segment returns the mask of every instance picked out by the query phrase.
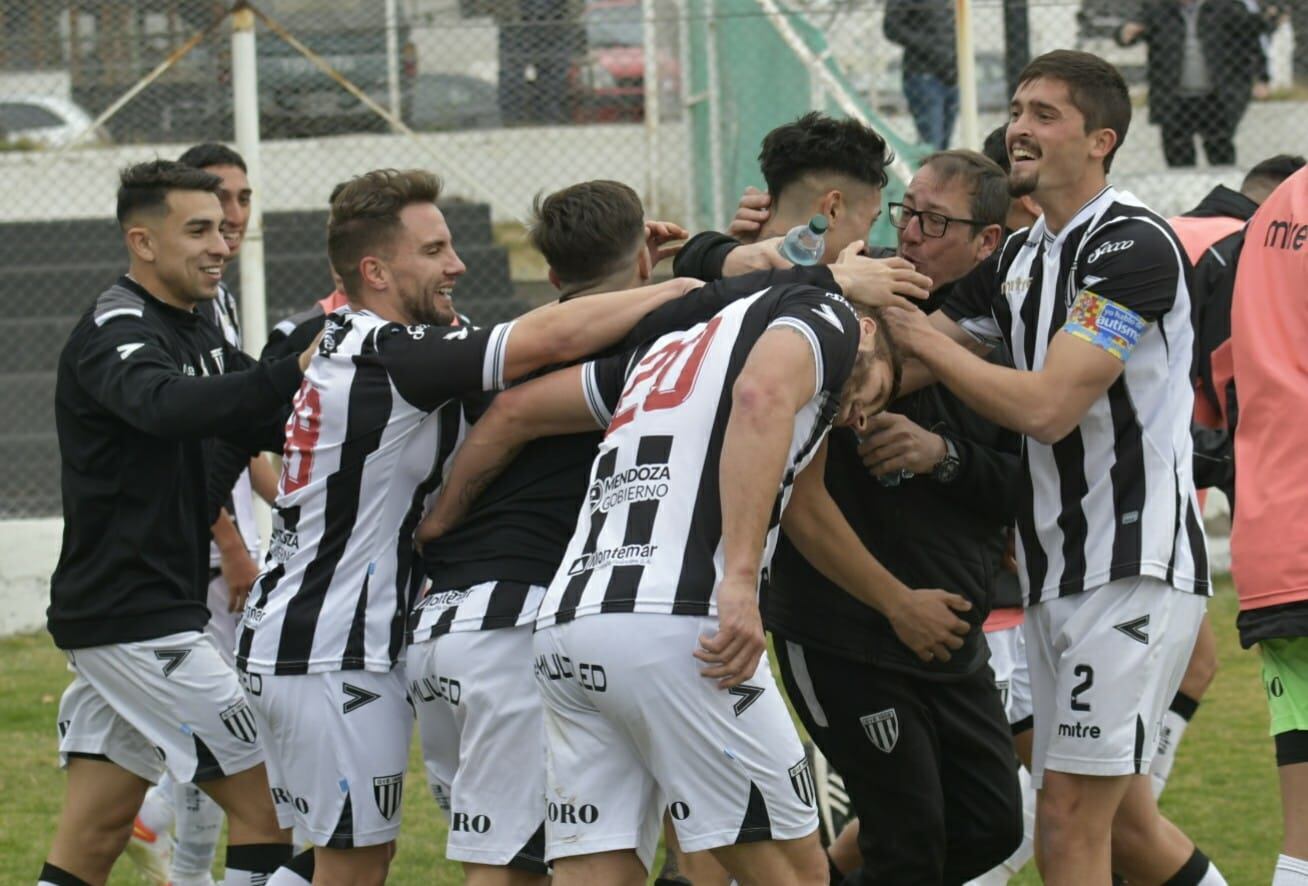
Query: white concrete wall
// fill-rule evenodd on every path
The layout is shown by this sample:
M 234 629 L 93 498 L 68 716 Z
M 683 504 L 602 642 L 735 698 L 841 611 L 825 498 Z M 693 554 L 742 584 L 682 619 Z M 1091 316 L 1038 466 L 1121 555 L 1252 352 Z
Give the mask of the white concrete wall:
M 41 629 L 45 623 L 45 610 L 49 601 L 49 580 L 57 560 L 61 541 L 62 519 L 45 519 L 0 521 L 0 637 Z
M 643 193 L 645 180 L 645 131 L 641 123 L 551 127 L 520 127 L 405 136 L 357 135 L 298 140 L 269 140 L 262 144 L 264 179 L 261 195 L 264 211 L 325 208 L 331 188 L 339 181 L 377 167 L 423 167 L 442 175 L 449 195 L 490 203 L 494 221 L 524 219 L 529 212 L 533 197 L 580 181 L 603 178 L 623 181 Z M 123 146 L 66 152 L 42 151 L 0 153 L 0 221 L 113 217 L 118 169 L 153 157 L 176 158 L 186 146 L 164 144 Z M 682 121 L 663 121 L 659 128 L 660 206 L 666 219 L 684 218 L 682 179 L 688 166 Z

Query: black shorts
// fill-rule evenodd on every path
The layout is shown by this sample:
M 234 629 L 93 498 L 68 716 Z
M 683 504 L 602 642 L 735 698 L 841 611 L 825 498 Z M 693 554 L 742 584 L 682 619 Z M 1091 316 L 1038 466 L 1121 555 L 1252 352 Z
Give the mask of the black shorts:
M 964 883 L 1003 862 L 1018 846 L 1022 837 L 1022 811 L 1016 759 L 1007 719 L 988 665 L 955 682 L 934 681 L 837 657 L 778 638 L 775 646 L 784 684 L 796 710 L 818 747 L 842 776 L 861 825 L 859 843 L 864 859 L 862 883 L 907 886 Z

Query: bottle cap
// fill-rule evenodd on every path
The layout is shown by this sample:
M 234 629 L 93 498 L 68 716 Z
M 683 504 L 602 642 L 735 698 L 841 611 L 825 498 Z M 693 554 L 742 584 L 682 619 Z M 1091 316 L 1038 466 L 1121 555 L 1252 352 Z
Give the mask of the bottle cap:
M 823 213 L 819 213 L 812 216 L 808 224 L 811 230 L 819 234 L 823 234 L 828 230 L 829 224 L 827 217 Z

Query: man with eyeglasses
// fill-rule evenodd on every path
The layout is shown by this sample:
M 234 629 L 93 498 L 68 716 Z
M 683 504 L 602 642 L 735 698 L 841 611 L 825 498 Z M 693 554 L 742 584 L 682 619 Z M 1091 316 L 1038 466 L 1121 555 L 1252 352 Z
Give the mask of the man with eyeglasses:
M 847 854 L 832 852 L 832 864 L 850 884 L 960 884 L 1000 864 L 1019 844 L 1022 832 L 1020 798 L 1009 727 L 991 670 L 982 630 L 1004 549 L 1003 529 L 1014 521 L 1014 484 L 1019 474 L 1018 438 L 967 409 L 943 387 L 933 386 L 901 399 L 871 421 L 873 430 L 861 440 L 847 430 L 830 436 L 825 483 L 841 514 L 886 572 L 881 579 L 912 600 L 943 588 L 956 603 L 957 631 L 948 641 L 924 648 L 893 609 L 880 614 L 840 590 L 842 576 L 821 574 L 791 546 L 834 534 L 829 518 L 804 525 L 791 513 L 774 560 L 764 611 L 788 694 L 814 741 L 840 774 L 860 820 L 861 873 L 848 872 Z M 899 229 L 898 255 L 932 280 L 931 297 L 920 307 L 930 313 L 944 302 L 954 282 L 969 273 L 999 246 L 1009 202 L 1006 177 L 999 167 L 977 152 L 954 150 L 930 155 L 915 175 L 901 203 L 890 203 L 891 222 Z M 740 240 L 784 232 L 790 221 L 786 194 L 745 196 L 730 232 Z M 740 247 L 724 264 L 727 272 L 770 258 L 771 241 Z M 687 266 L 696 249 L 677 261 L 678 273 L 712 270 Z M 840 551 L 852 571 L 860 551 Z

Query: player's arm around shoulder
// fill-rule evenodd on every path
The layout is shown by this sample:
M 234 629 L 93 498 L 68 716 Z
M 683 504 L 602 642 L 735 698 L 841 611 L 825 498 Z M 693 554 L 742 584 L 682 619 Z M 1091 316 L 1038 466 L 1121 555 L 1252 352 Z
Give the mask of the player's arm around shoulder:
M 420 544 L 440 537 L 458 524 L 488 485 L 503 472 L 527 443 L 539 437 L 595 430 L 605 425 L 587 394 L 586 374 L 590 365 L 577 365 L 558 370 L 501 392 L 476 422 L 457 451 L 435 504 L 420 524 L 414 536 Z

